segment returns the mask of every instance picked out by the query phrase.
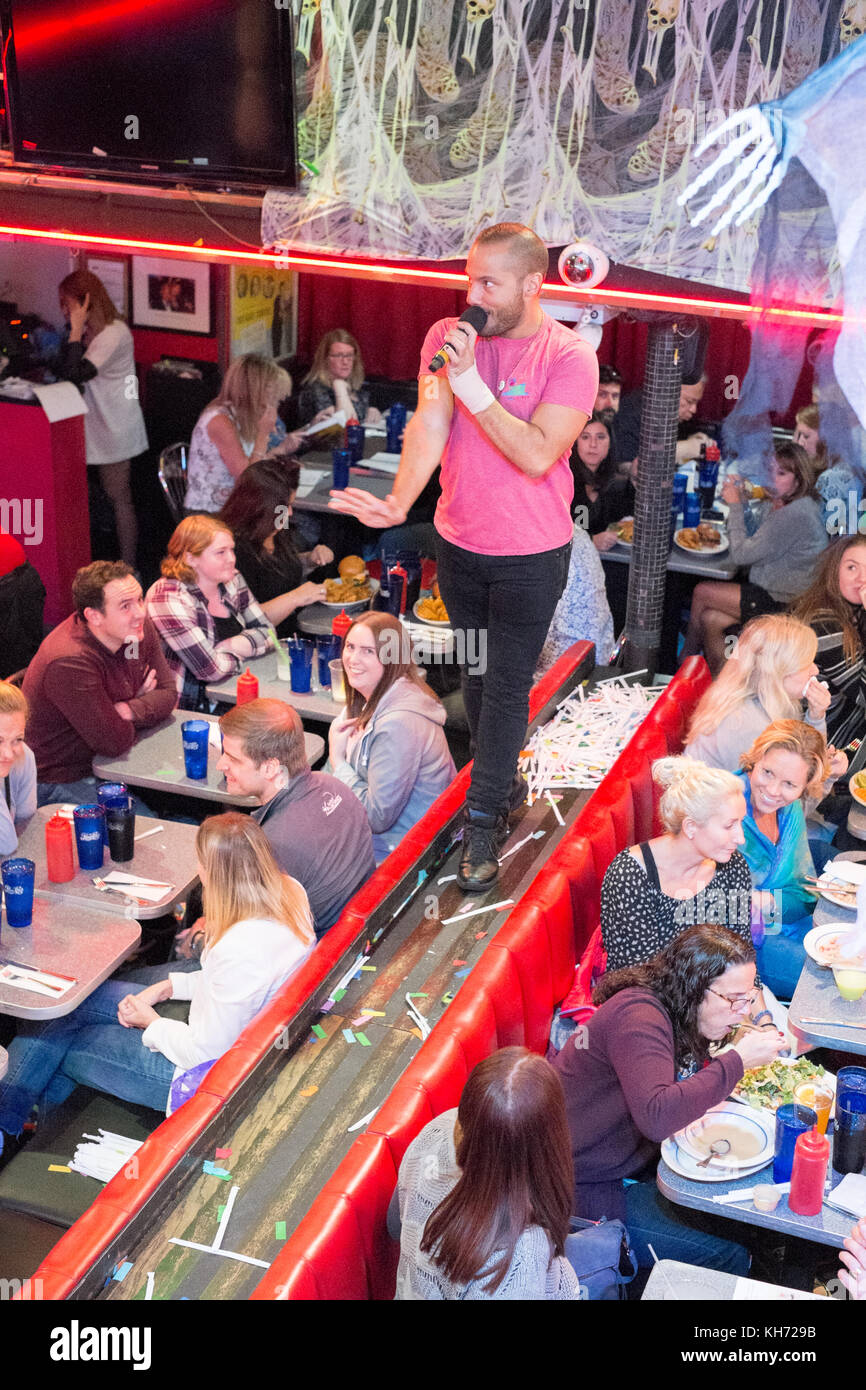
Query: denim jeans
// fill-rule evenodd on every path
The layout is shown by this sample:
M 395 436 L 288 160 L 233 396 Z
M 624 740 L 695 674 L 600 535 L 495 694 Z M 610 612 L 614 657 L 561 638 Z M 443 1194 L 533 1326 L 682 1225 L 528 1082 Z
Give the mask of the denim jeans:
M 654 1180 L 631 1183 L 626 1186 L 626 1224 L 639 1267 L 651 1267 L 654 1262 L 648 1248 L 651 1243 L 659 1259 L 668 1259 L 739 1275 L 747 1275 L 750 1265 L 750 1253 L 745 1247 L 720 1233 L 730 1224 L 723 1220 L 673 1204 L 661 1195 Z
M 140 1105 L 164 1112 L 175 1067 L 162 1053 L 152 1052 L 142 1044 L 142 1029 L 124 1027 L 117 1022 L 118 1002 L 129 993 L 139 992 L 128 981 L 108 979 L 69 1015 L 42 1023 L 25 1023 L 10 1045 L 8 1072 L 0 1082 L 0 1131 L 18 1135 L 37 1101 L 48 1109 L 64 1100 L 78 1083 Z M 168 970 L 164 965 L 135 971 L 137 982 L 143 985 L 167 978 Z
M 554 550 L 519 556 L 489 556 L 457 548 L 436 533 L 438 582 L 452 625 L 467 657 L 460 672 L 474 760 L 467 805 L 474 810 L 495 816 L 507 807 L 520 749 L 525 739 L 533 674 L 568 573 L 571 543 Z

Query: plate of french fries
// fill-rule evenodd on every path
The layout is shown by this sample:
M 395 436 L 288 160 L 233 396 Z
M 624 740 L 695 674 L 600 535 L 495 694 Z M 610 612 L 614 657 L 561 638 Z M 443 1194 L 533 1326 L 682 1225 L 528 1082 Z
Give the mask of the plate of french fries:
M 709 554 L 718 555 L 728 551 L 729 541 L 719 526 L 713 523 L 703 522 L 696 527 L 679 529 L 674 536 L 674 544 L 680 549 L 692 554 L 708 555 Z
M 421 622 L 430 626 L 442 628 L 450 626 L 450 619 L 443 601 L 439 595 L 438 587 L 436 592 L 430 595 L 419 598 L 413 606 L 413 615 Z

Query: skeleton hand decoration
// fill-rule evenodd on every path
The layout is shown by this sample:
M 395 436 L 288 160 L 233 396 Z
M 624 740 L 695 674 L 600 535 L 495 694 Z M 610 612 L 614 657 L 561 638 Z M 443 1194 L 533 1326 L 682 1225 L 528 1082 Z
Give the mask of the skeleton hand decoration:
M 791 135 L 797 131 L 796 123 L 785 121 L 778 103 L 768 103 L 733 114 L 705 138 L 694 152 L 695 160 L 726 134 L 743 126 L 743 130 L 702 173 L 696 177 L 676 200 L 681 207 L 713 179 L 717 172 L 735 161 L 750 145 L 755 147 L 699 212 L 689 219 L 695 227 L 739 189 L 730 205 L 712 228 L 711 235 L 715 236 L 735 219 L 735 225 L 739 226 L 764 204 L 783 178 L 791 158 L 801 142 Z

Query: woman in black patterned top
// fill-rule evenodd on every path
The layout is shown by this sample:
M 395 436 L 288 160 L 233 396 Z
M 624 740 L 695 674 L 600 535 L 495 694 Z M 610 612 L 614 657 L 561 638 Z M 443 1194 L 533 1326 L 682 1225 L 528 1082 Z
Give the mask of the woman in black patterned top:
M 820 677 L 829 687 L 831 699 L 826 715 L 827 740 L 840 749 L 866 733 L 866 617 L 866 535 L 840 536 L 829 545 L 816 566 L 814 581 L 792 609 L 794 615 L 813 629 L 819 638 L 815 659 Z
M 687 927 L 707 923 L 727 926 L 751 945 L 751 874 L 738 846 L 745 842 L 741 823 L 747 812 L 741 784 L 731 773 L 682 757 L 661 759 L 653 764 L 653 779 L 664 788 L 658 812 L 667 833 L 618 854 L 606 871 L 601 890 L 601 926 L 608 971 L 648 962 Z M 754 1006 L 753 1018 L 763 1024 L 770 1020 L 760 993 Z

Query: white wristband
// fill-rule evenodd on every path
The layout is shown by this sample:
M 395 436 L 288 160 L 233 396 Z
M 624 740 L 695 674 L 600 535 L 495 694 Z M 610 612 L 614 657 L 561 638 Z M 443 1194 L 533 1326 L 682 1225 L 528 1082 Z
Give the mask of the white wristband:
M 476 365 L 474 365 L 456 376 L 447 375 L 452 392 L 474 416 L 496 402 L 494 394 L 481 378 Z

